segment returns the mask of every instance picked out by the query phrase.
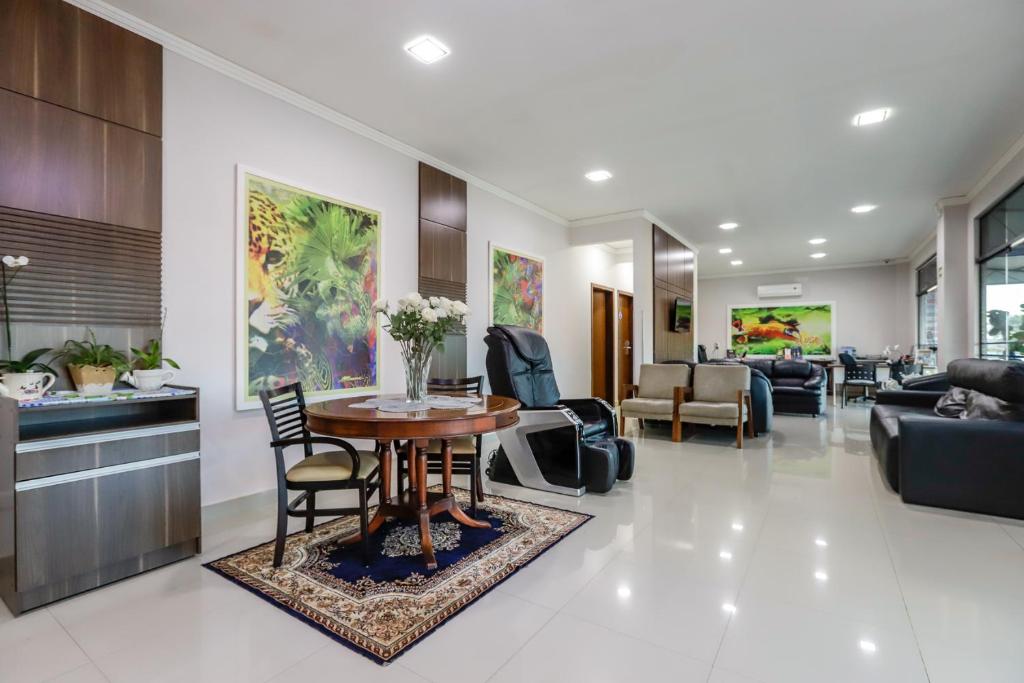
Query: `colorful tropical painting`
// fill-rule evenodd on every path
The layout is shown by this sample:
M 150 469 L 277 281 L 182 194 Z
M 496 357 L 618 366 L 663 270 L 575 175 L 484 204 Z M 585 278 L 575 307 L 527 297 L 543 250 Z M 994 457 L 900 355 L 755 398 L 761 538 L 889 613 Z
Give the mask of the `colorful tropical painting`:
M 730 331 L 730 347 L 739 357 L 746 353 L 752 356 L 774 356 L 786 348 L 801 347 L 805 356 L 831 357 L 833 341 L 833 304 L 829 303 L 814 304 L 794 304 L 774 306 L 733 306 L 729 309 Z
M 242 351 L 239 364 L 239 408 L 257 407 L 258 391 L 300 381 L 306 393 L 320 397 L 375 389 L 378 385 L 378 323 L 371 304 L 378 298 L 381 213 L 259 176 L 240 172 L 244 262 L 240 262 L 240 297 L 239 308 Z
M 521 326 L 543 332 L 543 293 L 544 263 L 542 259 L 517 252 L 491 244 L 490 250 L 491 282 L 491 323 Z

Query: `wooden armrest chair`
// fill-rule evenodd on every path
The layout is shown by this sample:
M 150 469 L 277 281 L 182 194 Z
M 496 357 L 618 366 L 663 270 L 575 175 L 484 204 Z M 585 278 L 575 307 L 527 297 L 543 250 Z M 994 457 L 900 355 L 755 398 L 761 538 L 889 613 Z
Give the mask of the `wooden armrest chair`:
M 750 391 L 750 368 L 743 365 L 722 365 L 700 364 L 694 370 L 692 391 L 684 392 L 684 399 L 677 408 L 680 420 L 687 423 L 736 426 L 736 448 L 743 448 L 743 426 L 746 422 L 749 437 L 754 437 L 752 414 L 753 415 Z
M 482 435 L 452 438 L 452 473 L 456 475 L 468 475 L 471 496 L 470 513 L 475 519 L 478 509 L 478 502 L 484 502 L 484 496 L 481 473 Z M 428 392 L 433 393 L 460 395 L 470 394 L 482 395 L 483 376 L 449 379 L 433 378 L 428 380 Z M 427 448 L 427 474 L 440 474 L 443 468 L 441 442 L 438 438 L 429 442 Z M 408 475 L 407 462 L 404 457 L 399 457 L 397 490 L 400 496 L 404 489 L 404 480 Z M 404 445 L 396 444 L 396 450 L 404 451 Z
M 672 440 L 677 442 L 681 440 L 681 432 L 678 409 L 689 383 L 690 377 L 690 367 L 685 364 L 643 364 L 640 369 L 639 384 L 623 386 L 623 396 L 619 408 L 619 432 L 624 432 L 625 418 L 638 418 L 642 423 L 646 419 L 672 421 Z

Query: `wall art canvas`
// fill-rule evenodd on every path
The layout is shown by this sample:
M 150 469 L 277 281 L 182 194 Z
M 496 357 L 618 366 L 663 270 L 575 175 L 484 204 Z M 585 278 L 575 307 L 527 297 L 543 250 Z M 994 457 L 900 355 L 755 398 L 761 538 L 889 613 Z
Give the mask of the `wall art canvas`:
M 544 259 L 498 246 L 492 243 L 490 247 L 490 323 L 522 326 L 543 332 L 544 279 Z
M 800 347 L 804 357 L 817 358 L 831 358 L 833 354 L 834 324 L 834 303 L 800 303 L 769 305 L 729 306 L 729 346 L 737 355 L 762 356 L 773 357 L 786 348 Z
M 238 216 L 237 393 L 236 406 L 239 410 L 259 407 L 258 391 L 300 381 L 309 397 L 324 399 L 351 393 L 367 393 L 378 389 L 378 321 L 370 307 L 379 296 L 382 213 L 238 167 Z

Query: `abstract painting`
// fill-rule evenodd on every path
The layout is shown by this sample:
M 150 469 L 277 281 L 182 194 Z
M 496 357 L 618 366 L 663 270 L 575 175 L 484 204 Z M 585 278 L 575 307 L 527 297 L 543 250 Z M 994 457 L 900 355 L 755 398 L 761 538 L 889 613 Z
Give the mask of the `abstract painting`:
M 782 304 L 774 306 L 729 306 L 729 346 L 739 357 L 746 353 L 751 356 L 774 356 L 785 348 L 802 347 L 804 357 L 828 358 L 832 356 L 834 329 L 834 303 L 815 303 Z
M 370 306 L 378 297 L 381 227 L 381 212 L 322 195 L 239 168 L 238 310 L 237 409 L 259 407 L 258 391 L 300 381 L 308 395 L 319 398 L 372 391 L 378 387 L 378 322 Z
M 492 244 L 490 246 L 490 324 L 514 325 L 530 328 L 543 333 L 544 260 L 539 258 Z

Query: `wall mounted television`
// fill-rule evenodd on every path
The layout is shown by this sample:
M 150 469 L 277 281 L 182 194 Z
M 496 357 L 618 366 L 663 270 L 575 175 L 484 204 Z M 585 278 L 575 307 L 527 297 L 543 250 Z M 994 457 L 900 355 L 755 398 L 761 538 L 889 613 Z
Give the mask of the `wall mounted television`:
M 692 321 L 693 305 L 691 300 L 680 297 L 678 297 L 673 304 L 670 319 L 670 326 L 672 331 L 679 332 L 689 332 L 691 329 Z

